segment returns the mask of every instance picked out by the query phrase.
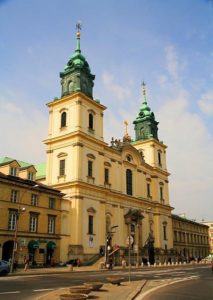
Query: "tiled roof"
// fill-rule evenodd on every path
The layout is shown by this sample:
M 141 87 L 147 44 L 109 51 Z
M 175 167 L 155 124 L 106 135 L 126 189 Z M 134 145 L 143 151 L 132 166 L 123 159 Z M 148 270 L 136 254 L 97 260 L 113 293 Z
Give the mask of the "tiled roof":
M 37 171 L 36 175 L 36 179 L 38 179 L 45 178 L 46 176 L 46 163 L 42 163 L 35 165 L 35 167 Z

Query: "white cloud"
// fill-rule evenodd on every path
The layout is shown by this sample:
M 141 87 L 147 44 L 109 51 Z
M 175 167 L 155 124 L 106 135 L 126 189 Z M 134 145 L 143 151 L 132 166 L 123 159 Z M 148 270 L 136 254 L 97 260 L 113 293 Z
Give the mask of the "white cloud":
M 171 76 L 175 79 L 177 79 L 178 75 L 178 62 L 177 55 L 175 49 L 176 48 L 172 45 L 165 47 L 166 60 L 167 64 L 167 70 Z
M 213 151 L 213 138 L 207 128 L 198 114 L 191 113 L 189 109 L 189 94 L 183 89 L 178 91 L 174 89 L 174 95 L 173 100 L 167 100 L 157 113 L 160 124 L 159 134 L 168 146 L 167 156 L 168 160 L 168 169 L 171 173 L 170 184 L 170 196 L 171 206 L 175 207 L 177 212 L 186 212 L 188 217 L 201 219 L 203 217 L 211 218 L 212 210 L 212 204 L 211 200 L 213 191 L 213 175 L 212 171 L 213 167 L 213 161 L 211 158 Z
M 166 76 L 162 74 L 163 75 L 160 75 L 158 79 L 158 84 L 159 82 L 160 87 L 165 87 L 166 83 L 167 85 L 168 80 L 167 76 Z
M 1 143 L 1 151 L 0 156 L 8 156 L 12 157 L 28 162 L 36 163 L 45 160 L 45 148 L 42 144 L 42 140 L 47 137 L 47 116 L 45 115 L 34 107 L 30 105 L 28 106 L 24 100 L 20 102 L 14 99 L 20 99 L 20 98 L 17 92 L 15 98 L 14 97 L 12 91 L 9 92 L 10 96 L 5 97 L 1 96 L 0 101 L 0 128 L 2 129 L 0 132 L 0 140 L 4 142 Z M 8 102 L 8 98 L 10 99 Z
M 174 45 L 170 45 L 166 47 L 165 48 L 166 67 L 166 68 L 169 74 L 172 78 L 173 80 L 178 81 L 179 81 L 180 77 L 180 73 L 185 69 L 186 65 L 186 61 L 180 60 L 177 53 L 176 49 Z
M 102 79 L 104 84 L 108 91 L 112 93 L 112 95 L 118 99 L 119 100 L 123 100 L 131 96 L 131 91 L 130 87 L 132 84 L 132 82 L 130 81 L 124 86 L 117 84 L 115 82 L 114 76 L 108 72 L 104 72 L 102 76 Z
M 201 98 L 198 102 L 198 104 L 201 110 L 208 115 L 213 115 L 213 91 L 210 91 L 201 96 Z

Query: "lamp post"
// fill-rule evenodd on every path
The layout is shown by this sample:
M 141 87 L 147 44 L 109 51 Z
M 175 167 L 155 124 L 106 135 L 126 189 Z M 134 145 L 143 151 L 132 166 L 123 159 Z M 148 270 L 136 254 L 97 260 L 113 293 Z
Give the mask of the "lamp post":
M 17 242 L 18 228 L 19 218 L 20 214 L 25 212 L 26 210 L 26 208 L 24 207 L 19 207 L 17 211 L 16 212 L 15 228 L 14 239 L 12 255 L 10 267 L 10 271 L 11 273 L 13 272 L 13 268 L 15 259 L 15 253 L 16 253 L 18 248 L 17 246 Z

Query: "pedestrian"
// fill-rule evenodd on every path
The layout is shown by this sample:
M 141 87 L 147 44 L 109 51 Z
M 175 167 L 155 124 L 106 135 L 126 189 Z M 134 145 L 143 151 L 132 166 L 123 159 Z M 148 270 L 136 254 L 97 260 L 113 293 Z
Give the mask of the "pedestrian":
M 121 263 L 122 264 L 122 268 L 125 269 L 126 267 L 126 261 L 123 257 Z
M 80 267 L 80 260 L 81 259 L 77 258 L 77 267 Z
M 13 264 L 13 270 L 14 272 L 18 269 L 17 268 L 18 263 L 16 259 Z
M 29 257 L 28 259 L 25 255 L 24 258 L 24 271 L 27 271 L 29 264 Z
M 113 268 L 113 259 L 111 257 L 109 260 L 109 269 L 112 270 Z

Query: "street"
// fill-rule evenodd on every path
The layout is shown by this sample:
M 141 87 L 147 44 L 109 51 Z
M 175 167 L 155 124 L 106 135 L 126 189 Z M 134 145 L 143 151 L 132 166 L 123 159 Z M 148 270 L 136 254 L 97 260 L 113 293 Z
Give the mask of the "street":
M 79 285 L 89 281 L 100 281 L 107 282 L 106 278 L 110 275 L 120 275 L 125 278 L 125 281 L 128 281 L 128 270 L 116 270 L 112 271 L 102 270 L 104 271 L 80 272 L 76 272 L 56 274 L 33 275 L 0 277 L 0 299 L 10 300 L 35 299 L 43 294 L 53 290 L 74 285 Z M 213 296 L 213 291 L 211 285 L 213 277 L 211 274 L 209 266 L 189 266 L 185 267 L 180 267 L 174 268 L 170 267 L 166 268 L 152 268 L 144 270 L 134 269 L 131 273 L 131 280 L 140 280 L 145 279 L 154 286 L 160 283 L 184 278 L 193 279 L 193 280 L 187 283 L 195 282 L 195 286 L 197 282 L 207 283 L 203 285 Z M 170 286 L 168 290 L 170 294 L 173 293 L 173 287 L 175 296 L 178 289 L 175 290 L 176 283 L 174 286 Z M 161 299 L 188 299 L 186 298 L 174 298 L 158 298 Z M 155 294 L 154 298 L 146 298 L 149 299 L 158 299 Z M 209 298 L 192 298 L 195 299 L 211 299 Z M 188 290 L 185 291 L 190 291 L 190 285 Z M 157 295 L 160 294 L 158 289 Z
M 203 274 L 202 278 L 197 278 L 193 280 L 185 281 L 178 283 L 170 285 L 168 285 L 152 292 L 148 295 L 143 297 L 137 297 L 138 300 L 188 300 L 192 299 L 195 300 L 212 300 L 213 298 L 213 275 L 208 272 L 206 273 L 208 274 Z

